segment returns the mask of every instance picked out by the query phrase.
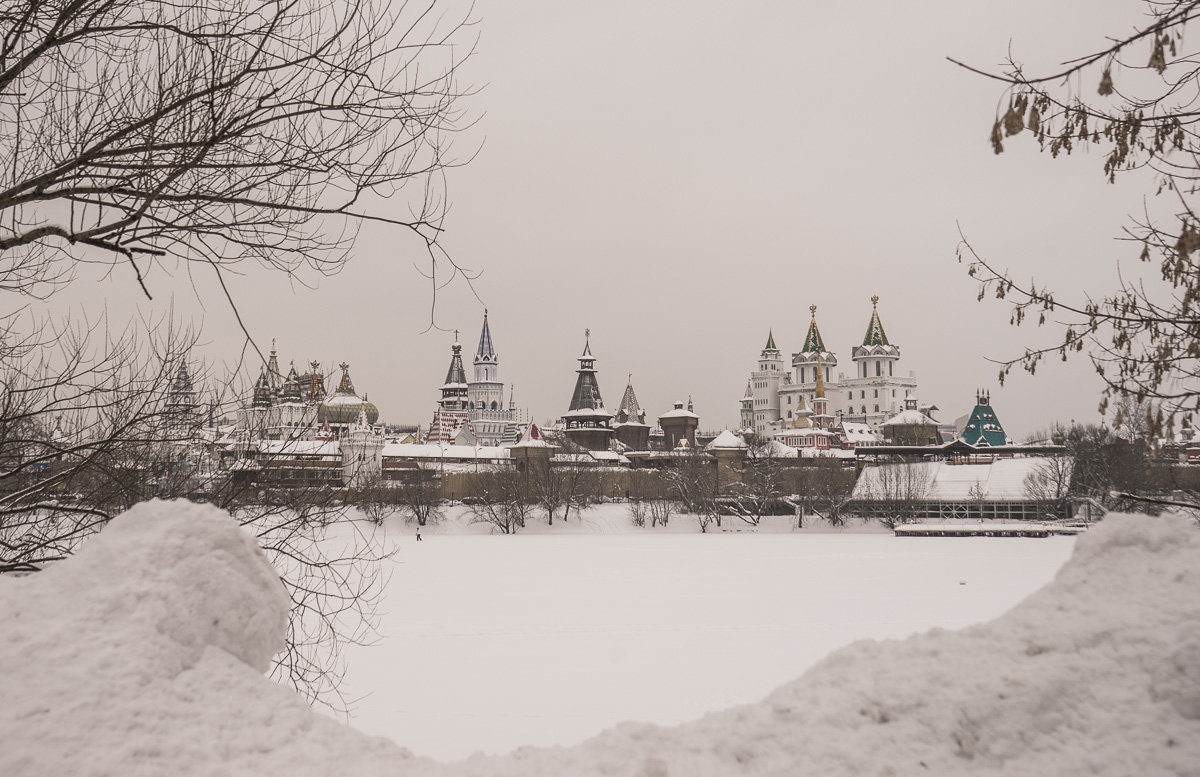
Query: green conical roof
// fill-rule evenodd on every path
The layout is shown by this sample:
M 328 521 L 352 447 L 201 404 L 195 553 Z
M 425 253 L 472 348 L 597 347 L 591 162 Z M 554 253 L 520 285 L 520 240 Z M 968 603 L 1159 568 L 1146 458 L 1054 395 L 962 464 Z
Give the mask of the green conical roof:
M 810 305 L 810 311 L 812 314 L 812 319 L 807 333 L 802 352 L 806 353 L 815 352 L 827 352 L 821 336 L 815 319 L 816 305 Z
M 877 309 L 877 305 L 879 297 L 876 295 L 872 297 L 873 309 L 871 317 L 863 343 L 863 347 L 878 346 L 888 346 L 890 345 L 878 315 Z
M 767 343 L 763 350 L 778 350 L 773 337 L 773 329 L 769 330 L 769 335 Z

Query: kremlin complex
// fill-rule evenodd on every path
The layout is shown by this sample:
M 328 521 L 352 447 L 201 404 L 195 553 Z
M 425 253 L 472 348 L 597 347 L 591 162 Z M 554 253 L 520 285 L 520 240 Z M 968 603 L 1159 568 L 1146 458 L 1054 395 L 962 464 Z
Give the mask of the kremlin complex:
M 864 337 L 841 363 L 822 337 L 814 304 L 803 345 L 786 360 L 771 331 L 748 379 L 740 407 L 738 429 L 705 433 L 691 400 L 676 402 L 654 418 L 641 406 L 630 378 L 615 409 L 607 409 L 587 331 L 579 358 L 574 389 L 555 423 L 539 428 L 527 411 L 517 409 L 512 389 L 503 382 L 489 318 L 485 311 L 469 375 L 457 331 L 437 400 L 425 425 L 397 426 L 382 422 L 380 409 L 356 388 L 346 361 L 328 376 L 314 360 L 299 371 L 292 361 L 284 374 L 274 344 L 245 404 L 236 414 L 236 422 L 210 430 L 222 468 L 241 467 L 252 480 L 281 485 L 326 481 L 351 487 L 375 480 L 405 480 L 433 467 L 440 472 L 509 465 L 535 447 L 557 462 L 586 467 L 653 467 L 683 453 L 708 454 L 765 445 L 779 458 L 826 458 L 853 462 L 857 449 L 889 444 L 940 445 L 956 438 L 957 429 L 934 420 L 935 406 L 918 404 L 916 377 L 901 368 L 901 349 L 888 339 L 874 296 Z M 184 406 L 195 397 L 183 367 L 173 402 Z M 1005 440 L 1002 429 L 990 438 L 992 445 Z

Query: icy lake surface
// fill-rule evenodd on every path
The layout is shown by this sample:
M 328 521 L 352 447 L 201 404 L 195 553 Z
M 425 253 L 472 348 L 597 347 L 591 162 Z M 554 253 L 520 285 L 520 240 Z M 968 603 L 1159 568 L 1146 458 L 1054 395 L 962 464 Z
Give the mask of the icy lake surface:
M 885 534 L 764 534 L 714 535 L 637 532 L 616 534 L 426 535 L 419 544 L 407 533 L 392 564 L 379 645 L 351 649 L 346 691 L 359 699 L 351 724 L 368 733 L 386 736 L 418 754 L 449 761 L 477 752 L 500 753 L 525 745 L 573 744 L 627 719 L 671 724 L 759 698 L 800 674 L 836 648 L 862 638 L 899 638 L 934 627 L 957 628 L 996 617 L 1052 578 L 1070 554 L 1073 539 L 898 538 Z

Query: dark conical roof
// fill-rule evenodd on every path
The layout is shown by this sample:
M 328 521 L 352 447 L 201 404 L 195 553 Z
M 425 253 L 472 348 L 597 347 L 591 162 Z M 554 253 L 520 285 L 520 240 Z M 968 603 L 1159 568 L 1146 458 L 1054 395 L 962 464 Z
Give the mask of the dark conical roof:
M 803 353 L 820 352 L 827 352 L 819 331 L 815 317 L 816 305 L 811 305 L 810 310 L 812 317 L 811 321 L 802 350 Z
M 283 384 L 281 397 L 284 401 L 291 402 L 301 402 L 302 396 L 299 377 L 295 369 L 294 362 L 290 366 L 289 372 Z
M 452 346 L 452 357 L 446 377 L 443 385 L 460 384 L 466 384 L 467 382 L 461 356 L 462 345 L 456 341 Z
M 642 423 L 645 414 L 638 401 L 632 385 L 630 376 L 623 396 L 616 414 L 618 421 L 625 423 Z
M 260 372 L 260 376 L 254 387 L 253 399 L 252 404 L 255 406 L 270 406 L 272 403 L 272 395 L 270 383 L 265 367 Z
M 866 334 L 863 341 L 863 346 L 886 346 L 890 345 L 881 323 L 877 310 L 877 305 L 879 298 L 877 295 L 872 297 L 873 309 Z
M 488 320 L 488 314 L 486 310 L 484 317 L 479 343 L 475 357 L 475 362 L 486 361 L 496 361 L 496 357 Z
M 768 340 L 763 350 L 778 350 L 773 337 L 773 329 L 769 329 L 769 335 Z
M 604 406 L 601 396 L 594 368 L 594 359 L 590 350 L 590 330 L 586 332 L 585 348 L 583 354 L 579 357 L 580 367 L 577 372 L 577 380 L 570 404 L 569 410 L 603 410 Z

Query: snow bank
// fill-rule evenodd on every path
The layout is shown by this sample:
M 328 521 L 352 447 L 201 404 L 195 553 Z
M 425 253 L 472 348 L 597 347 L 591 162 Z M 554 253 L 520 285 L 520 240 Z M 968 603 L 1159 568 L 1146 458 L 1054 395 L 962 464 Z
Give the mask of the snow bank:
M 1195 775 L 1200 759 L 1200 534 L 1188 520 L 1112 517 L 1077 541 L 1075 554 L 1052 583 L 994 622 L 956 632 L 937 630 L 902 641 L 861 642 L 837 652 L 765 700 L 672 728 L 627 723 L 576 747 L 536 750 L 445 765 L 414 758 L 388 741 L 370 738 L 316 714 L 260 674 L 283 631 L 287 600 L 252 541 L 216 510 L 180 502 L 145 505 L 118 519 L 76 557 L 39 575 L 0 582 L 0 774 L 507 775 L 710 775 L 739 774 L 901 775 L 914 774 Z

